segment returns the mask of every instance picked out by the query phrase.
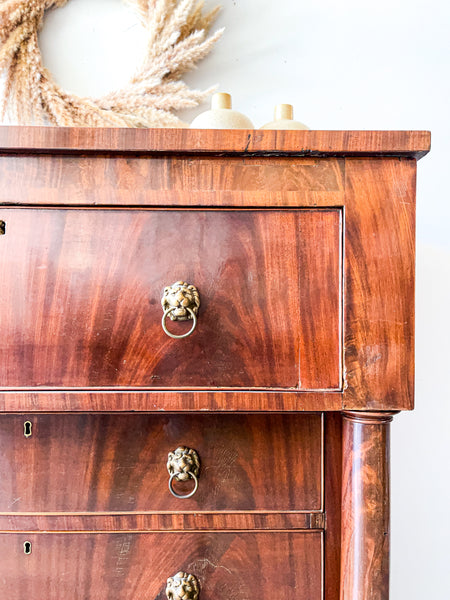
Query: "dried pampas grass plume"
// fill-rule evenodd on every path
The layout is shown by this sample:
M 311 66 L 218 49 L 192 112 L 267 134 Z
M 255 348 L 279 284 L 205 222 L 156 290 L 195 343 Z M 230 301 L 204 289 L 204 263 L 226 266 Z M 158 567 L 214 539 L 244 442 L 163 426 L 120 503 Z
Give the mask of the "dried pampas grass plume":
M 191 89 L 179 78 L 208 54 L 224 30 L 219 30 L 208 38 L 207 33 L 219 9 L 203 14 L 204 1 L 190 0 L 126 0 L 138 12 L 140 19 L 148 34 L 146 53 L 141 67 L 125 87 L 100 98 L 82 98 L 61 89 L 43 65 L 37 35 L 42 24 L 45 10 L 65 5 L 68 0 L 0 0 L 0 70 L 6 74 L 2 110 L 2 117 L 7 113 L 16 122 L 26 124 L 43 124 L 47 122 L 59 126 L 178 127 L 186 125 L 170 111 L 196 106 L 213 90 L 199 91 Z

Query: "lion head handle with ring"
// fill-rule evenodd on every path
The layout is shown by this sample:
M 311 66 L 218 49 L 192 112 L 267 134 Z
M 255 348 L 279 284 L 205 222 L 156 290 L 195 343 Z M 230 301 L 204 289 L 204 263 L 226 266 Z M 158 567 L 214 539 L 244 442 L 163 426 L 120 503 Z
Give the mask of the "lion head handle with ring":
M 197 579 L 194 575 L 181 571 L 175 575 L 167 579 L 166 589 L 165 591 L 168 600 L 198 600 L 199 594 L 199 583 Z
M 198 488 L 198 480 L 200 469 L 200 460 L 196 451 L 184 446 L 179 446 L 175 451 L 169 452 L 168 456 L 167 469 L 170 476 L 168 485 L 169 489 L 173 496 L 183 499 L 188 498 L 194 495 Z M 192 491 L 183 495 L 176 492 L 173 486 L 174 480 L 181 482 L 187 481 L 190 479 L 194 480 L 194 487 Z
M 162 319 L 162 327 L 165 333 L 170 337 L 177 339 L 185 338 L 193 333 L 197 323 L 197 316 L 200 305 L 200 299 L 198 291 L 196 287 L 183 281 L 177 281 L 172 285 L 164 288 L 163 296 L 161 302 L 164 313 Z M 166 322 L 167 316 L 173 321 L 180 321 L 193 320 L 192 328 L 186 333 L 179 335 L 174 334 L 167 329 Z

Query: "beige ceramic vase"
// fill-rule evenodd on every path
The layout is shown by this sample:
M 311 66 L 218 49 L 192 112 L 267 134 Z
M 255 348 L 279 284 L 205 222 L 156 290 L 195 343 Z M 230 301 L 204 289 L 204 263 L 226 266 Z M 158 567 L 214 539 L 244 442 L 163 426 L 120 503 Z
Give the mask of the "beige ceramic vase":
M 293 106 L 289 104 L 279 104 L 275 106 L 274 117 L 274 121 L 273 121 L 264 125 L 259 129 L 282 130 L 309 130 L 307 126 L 300 122 L 293 120 Z
M 239 112 L 232 109 L 232 103 L 231 96 L 226 93 L 217 93 L 212 96 L 211 105 L 211 109 L 198 115 L 192 122 L 190 127 L 200 129 L 253 129 L 254 127 L 251 121 L 246 116 Z

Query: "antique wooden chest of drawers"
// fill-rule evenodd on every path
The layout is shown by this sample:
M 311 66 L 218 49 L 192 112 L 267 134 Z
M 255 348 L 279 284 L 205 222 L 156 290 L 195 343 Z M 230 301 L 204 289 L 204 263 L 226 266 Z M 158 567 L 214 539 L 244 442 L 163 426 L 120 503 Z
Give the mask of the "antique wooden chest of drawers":
M 389 552 L 389 423 L 396 411 L 413 409 L 414 279 L 414 220 L 416 160 L 430 149 L 428 132 L 361 132 L 72 129 L 7 127 L 0 130 L 0 597 L 12 600 L 273 600 L 384 600 L 388 598 Z

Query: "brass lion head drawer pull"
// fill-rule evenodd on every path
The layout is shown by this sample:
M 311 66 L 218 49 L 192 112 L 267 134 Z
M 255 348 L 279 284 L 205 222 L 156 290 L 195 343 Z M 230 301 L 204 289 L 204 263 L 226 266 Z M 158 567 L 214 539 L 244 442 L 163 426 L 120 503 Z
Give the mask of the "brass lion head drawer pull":
M 198 600 L 199 594 L 199 584 L 197 578 L 193 575 L 180 571 L 175 576 L 167 578 L 166 591 L 167 600 Z
M 179 446 L 175 451 L 169 452 L 168 457 L 167 468 L 170 475 L 168 486 L 171 493 L 177 498 L 188 498 L 194 495 L 198 488 L 198 480 L 200 469 L 200 460 L 196 451 L 184 446 Z M 190 493 L 183 495 L 176 492 L 173 487 L 173 481 L 187 481 L 192 478 L 194 481 L 194 488 Z
M 177 281 L 172 285 L 164 288 L 163 296 L 161 301 L 164 312 L 162 319 L 162 327 L 165 333 L 170 337 L 177 339 L 185 338 L 193 333 L 197 323 L 197 316 L 200 305 L 200 299 L 198 291 L 196 287 L 183 281 Z M 168 315 L 171 321 L 180 321 L 193 320 L 192 328 L 187 333 L 180 335 L 172 334 L 167 328 L 166 321 Z

